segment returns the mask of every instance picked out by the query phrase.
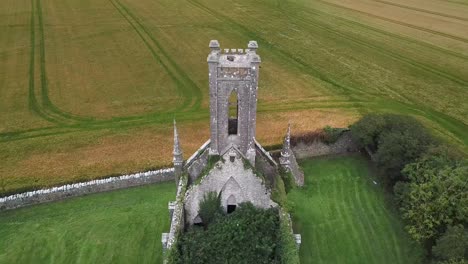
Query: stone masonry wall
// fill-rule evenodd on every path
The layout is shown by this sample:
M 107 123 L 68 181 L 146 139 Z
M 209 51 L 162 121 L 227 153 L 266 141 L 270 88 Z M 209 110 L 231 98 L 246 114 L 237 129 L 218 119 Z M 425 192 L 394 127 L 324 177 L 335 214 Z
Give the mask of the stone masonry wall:
M 137 186 L 166 181 L 174 180 L 174 168 L 168 168 L 164 169 L 114 177 L 72 184 L 22 193 L 0 198 L 0 211 L 12 209 L 36 204 L 61 200 L 66 198 L 80 196 L 89 194 L 114 190 Z

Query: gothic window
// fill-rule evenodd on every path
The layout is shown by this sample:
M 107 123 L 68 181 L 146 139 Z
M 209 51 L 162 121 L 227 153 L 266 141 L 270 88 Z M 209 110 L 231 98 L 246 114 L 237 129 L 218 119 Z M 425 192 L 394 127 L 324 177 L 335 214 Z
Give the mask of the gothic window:
M 228 134 L 231 135 L 237 135 L 238 133 L 238 96 L 236 91 L 233 91 L 230 96 L 228 102 L 228 117 L 229 115 L 228 124 Z

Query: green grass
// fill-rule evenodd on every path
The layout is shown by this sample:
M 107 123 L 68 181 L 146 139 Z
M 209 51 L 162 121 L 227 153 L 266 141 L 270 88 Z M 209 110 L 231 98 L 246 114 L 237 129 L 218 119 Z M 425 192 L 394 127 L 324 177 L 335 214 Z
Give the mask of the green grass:
M 393 264 L 400 263 L 404 264 L 421 263 L 421 248 L 411 242 L 404 230 L 402 224 L 393 209 L 386 203 L 381 186 L 373 184 L 374 176 L 367 161 L 359 156 L 346 156 L 315 159 L 302 161 L 301 165 L 305 173 L 305 186 L 301 189 L 296 189 L 288 194 L 288 200 L 293 206 L 293 220 L 295 227 L 295 231 L 302 235 L 302 244 L 300 250 L 301 263 L 305 264 L 310 263 L 318 264 L 323 263 L 366 263 Z
M 0 263 L 162 263 L 161 233 L 169 231 L 169 213 L 167 207 L 168 201 L 175 199 L 175 184 L 171 182 L 98 194 L 4 212 L 0 213 Z
M 245 48 L 248 40 L 257 40 L 262 61 L 259 84 L 258 121 L 271 120 L 257 130 L 256 138 L 263 144 L 278 144 L 287 122 L 293 118 L 293 129 L 316 129 L 324 123 L 333 126 L 346 126 L 367 112 L 390 112 L 412 115 L 421 120 L 437 134 L 468 152 L 468 88 L 467 70 L 468 66 L 468 6 L 458 4 L 453 1 L 417 0 L 404 4 L 385 1 L 353 1 L 347 4 L 334 0 L 317 1 L 297 0 L 243 0 L 226 2 L 213 0 L 49 0 L 2 0 L 0 4 L 0 154 L 0 194 L 131 171 L 169 165 L 171 160 L 170 125 L 174 117 L 188 132 L 180 138 L 188 155 L 208 138 L 208 75 L 206 61 L 209 40 L 218 38 L 223 48 Z M 135 144 L 120 145 L 124 139 Z M 144 144 L 155 138 L 157 142 Z

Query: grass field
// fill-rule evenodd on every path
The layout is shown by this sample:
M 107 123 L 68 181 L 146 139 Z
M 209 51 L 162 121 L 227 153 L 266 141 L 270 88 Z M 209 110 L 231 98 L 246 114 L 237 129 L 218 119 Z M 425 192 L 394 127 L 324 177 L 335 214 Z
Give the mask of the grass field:
M 169 231 L 169 213 L 167 207 L 168 201 L 175 199 L 175 187 L 174 182 L 159 184 L 93 195 L 5 212 L 0 214 L 0 263 L 162 263 L 161 233 Z
M 416 116 L 437 134 L 468 152 L 468 3 L 463 1 L 419 0 L 314 0 L 242 0 L 229 2 L 209 0 L 49 0 L 3 0 L 0 4 L 0 194 L 169 165 L 171 161 L 171 122 L 175 116 L 180 124 L 181 141 L 187 158 L 208 138 L 208 91 L 206 58 L 210 39 L 218 39 L 224 48 L 244 48 L 249 40 L 258 40 L 262 61 L 259 94 L 257 139 L 264 145 L 279 143 L 289 119 L 294 132 L 320 128 L 326 125 L 345 127 L 367 112 L 394 112 Z
M 411 242 L 396 214 L 386 203 L 379 185 L 373 185 L 373 176 L 366 160 L 361 157 L 345 157 L 323 158 L 303 161 L 301 164 L 305 173 L 305 188 L 294 190 L 288 194 L 288 200 L 293 206 L 293 219 L 296 231 L 302 235 L 302 244 L 300 250 L 301 263 L 357 263 L 361 264 L 366 263 L 392 264 L 399 263 L 405 264 L 422 263 L 422 250 Z

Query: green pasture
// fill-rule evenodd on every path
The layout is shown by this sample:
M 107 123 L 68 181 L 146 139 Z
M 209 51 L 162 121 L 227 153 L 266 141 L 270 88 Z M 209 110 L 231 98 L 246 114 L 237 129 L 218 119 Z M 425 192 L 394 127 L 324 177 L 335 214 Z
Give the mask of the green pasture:
M 92 195 L 4 212 L 0 213 L 0 263 L 162 263 L 161 233 L 169 231 L 169 220 L 167 206 L 168 201 L 173 200 L 175 195 L 175 185 L 171 182 Z M 404 264 L 421 263 L 421 249 L 409 240 L 396 213 L 387 203 L 380 186 L 373 184 L 374 176 L 366 160 L 359 156 L 347 157 L 323 158 L 301 161 L 306 177 L 305 188 L 296 189 L 288 194 L 288 202 L 291 207 L 296 232 L 302 234 L 302 244 L 300 249 L 301 263 L 400 263 Z
M 297 115 L 302 115 L 292 125 L 293 129 L 317 129 L 319 123 L 334 126 L 346 126 L 367 112 L 390 112 L 408 114 L 418 118 L 438 135 L 467 152 L 468 148 L 468 74 L 468 6 L 453 1 L 417 0 L 406 3 L 382 1 L 290 0 L 250 0 L 228 1 L 202 0 L 2 0 L 0 8 L 0 194 L 128 172 L 170 165 L 171 159 L 171 123 L 174 117 L 186 132 L 181 139 L 187 157 L 208 138 L 208 76 L 206 60 L 209 40 L 218 38 L 223 48 L 246 48 L 248 40 L 257 40 L 262 60 L 259 85 L 258 120 L 271 120 L 267 129 L 258 128 L 257 139 L 264 144 L 278 144 L 288 120 Z M 319 121 L 313 117 L 322 113 Z
M 0 213 L 0 263 L 149 263 L 162 263 L 162 256 L 161 233 L 169 231 L 169 213 L 167 207 L 168 201 L 175 199 L 175 187 L 174 182 L 166 183 L 86 196 L 58 202 L 29 207 Z
M 375 179 L 367 161 L 363 157 L 356 156 L 352 157 L 335 157 L 306 160 L 300 162 L 305 173 L 305 186 L 301 189 L 296 189 L 288 194 L 288 200 L 292 207 L 293 220 L 296 232 L 302 234 L 302 244 L 300 250 L 301 263 L 305 264 L 312 263 L 354 263 L 405 264 L 422 263 L 422 249 L 410 241 L 396 212 L 385 200 L 381 186 L 373 183 Z

